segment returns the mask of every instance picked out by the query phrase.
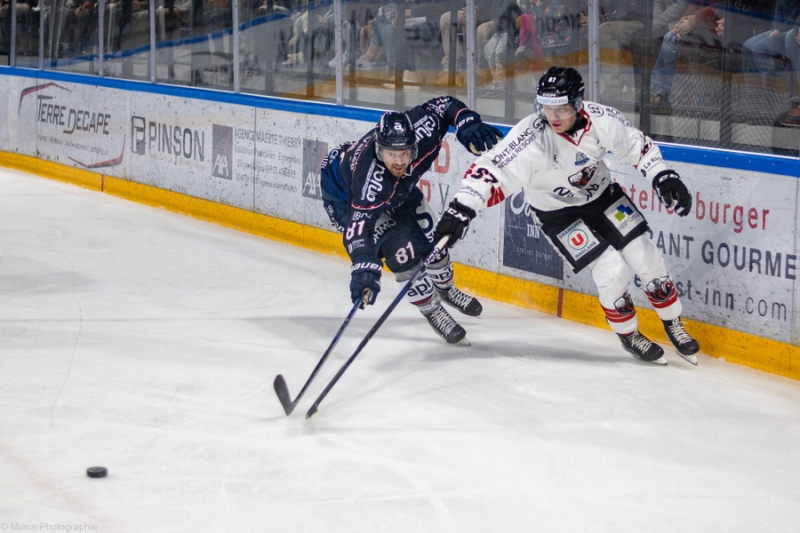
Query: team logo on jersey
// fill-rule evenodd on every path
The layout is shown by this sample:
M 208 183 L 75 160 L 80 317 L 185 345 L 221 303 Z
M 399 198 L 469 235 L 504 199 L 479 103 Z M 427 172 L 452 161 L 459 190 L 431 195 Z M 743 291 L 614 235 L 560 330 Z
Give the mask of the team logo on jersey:
M 653 147 L 653 143 L 651 139 L 646 135 L 642 134 L 642 143 L 641 156 L 644 157 Z
M 362 190 L 362 198 L 364 198 L 370 202 L 375 202 L 379 193 L 383 190 L 384 172 L 385 168 L 383 166 L 373 163 L 373 167 L 370 169 L 369 176 Z
M 565 250 L 569 253 L 576 262 L 600 245 L 599 241 L 589 229 L 583 220 L 579 219 L 556 236 L 563 245 Z
M 600 106 L 596 104 L 592 103 L 586 105 L 586 110 L 587 108 L 588 112 L 594 115 L 601 116 L 604 114 L 604 109 Z
M 427 114 L 413 125 L 416 139 L 418 142 L 427 137 L 432 137 L 437 128 L 436 120 L 431 116 Z
M 604 213 L 605 215 L 617 229 L 622 236 L 626 236 L 643 223 L 645 223 L 644 217 L 639 212 L 631 203 L 627 197 L 622 197 L 607 208 Z
M 447 107 L 450 105 L 450 101 L 448 97 L 440 97 L 435 99 L 433 105 L 427 105 L 426 108 L 432 111 L 440 117 L 444 117 L 445 112 Z
M 375 226 L 374 235 L 374 242 L 377 243 L 382 236 L 390 229 L 396 226 L 397 222 L 393 218 L 389 217 L 386 213 L 383 213 L 378 220 Z
M 592 165 L 594 166 L 582 168 L 578 173 L 569 176 L 568 180 L 571 186 L 579 188 L 582 188 L 587 186 L 594 176 L 597 169 L 597 165 Z
M 576 155 L 575 165 L 578 166 L 582 166 L 586 164 L 589 160 L 588 156 L 584 153 L 579 151 Z
M 631 125 L 625 116 L 619 111 L 613 108 L 605 108 L 609 116 L 614 118 L 621 122 L 626 126 L 630 127 Z

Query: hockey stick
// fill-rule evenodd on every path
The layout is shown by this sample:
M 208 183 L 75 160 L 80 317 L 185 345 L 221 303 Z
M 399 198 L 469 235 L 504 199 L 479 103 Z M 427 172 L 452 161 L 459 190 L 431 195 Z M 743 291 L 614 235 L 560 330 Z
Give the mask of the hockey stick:
M 285 378 L 280 374 L 276 376 L 273 385 L 277 396 L 287 416 L 291 414 L 309 386 L 325 362 L 336 345 L 358 309 L 364 307 L 368 292 L 365 290 L 364 295 L 361 299 L 356 301 L 334 338 L 298 394 L 293 401 L 290 396 Z
M 320 404 L 368 342 L 381 326 L 399 303 L 428 264 L 435 257 L 443 250 L 448 238 L 444 236 L 436 245 L 430 254 L 414 272 L 409 280 L 401 290 L 358 346 L 354 352 L 342 366 L 325 388 L 306 414 L 306 420 L 316 413 Z

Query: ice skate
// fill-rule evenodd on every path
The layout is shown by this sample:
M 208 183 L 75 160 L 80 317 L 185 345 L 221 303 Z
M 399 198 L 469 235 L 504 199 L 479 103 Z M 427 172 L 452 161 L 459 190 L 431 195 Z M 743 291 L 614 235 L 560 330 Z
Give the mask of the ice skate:
M 680 318 L 662 321 L 666 332 L 669 339 L 675 347 L 680 356 L 692 364 L 697 365 L 698 361 L 695 355 L 699 350 L 699 345 L 697 341 L 688 334 Z
M 468 344 L 465 338 L 466 332 L 450 315 L 441 304 L 438 299 L 434 299 L 430 305 L 430 309 L 420 310 L 436 333 L 444 339 L 448 344 L 464 343 Z
M 480 315 L 482 311 L 482 306 L 476 298 L 462 292 L 454 285 L 446 289 L 435 288 L 441 301 L 457 309 L 464 314 L 475 317 Z
M 667 365 L 667 360 L 663 357 L 664 353 L 662 348 L 648 339 L 637 330 L 631 334 L 626 335 L 618 334 L 623 347 L 637 359 L 642 361 L 649 362 L 661 365 Z

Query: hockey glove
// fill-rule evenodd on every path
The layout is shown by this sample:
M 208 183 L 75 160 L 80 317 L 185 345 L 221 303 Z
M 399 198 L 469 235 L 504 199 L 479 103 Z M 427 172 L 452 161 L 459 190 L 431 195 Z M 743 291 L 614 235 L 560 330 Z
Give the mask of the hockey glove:
M 471 220 L 476 216 L 476 212 L 472 209 L 459 203 L 455 198 L 449 205 L 442 216 L 437 225 L 434 232 L 434 242 L 438 242 L 445 237 L 449 237 L 446 246 L 449 248 L 455 245 L 457 241 L 465 237 Z
M 692 198 L 687 188 L 675 171 L 667 170 L 659 173 L 653 180 L 652 185 L 656 192 L 661 203 L 668 208 L 673 208 L 678 215 L 682 217 L 686 216 L 690 213 L 692 205 Z
M 457 138 L 462 145 L 473 154 L 477 156 L 490 149 L 504 136 L 497 128 L 483 122 L 478 114 L 472 111 L 464 111 L 459 116 L 455 128 Z
M 351 280 L 350 284 L 351 296 L 351 301 L 355 303 L 363 298 L 361 309 L 366 304 L 371 305 L 375 303 L 377 295 L 380 291 L 380 281 L 382 265 L 380 260 L 376 257 L 359 256 L 351 268 Z M 368 290 L 368 295 L 364 295 L 364 290 Z

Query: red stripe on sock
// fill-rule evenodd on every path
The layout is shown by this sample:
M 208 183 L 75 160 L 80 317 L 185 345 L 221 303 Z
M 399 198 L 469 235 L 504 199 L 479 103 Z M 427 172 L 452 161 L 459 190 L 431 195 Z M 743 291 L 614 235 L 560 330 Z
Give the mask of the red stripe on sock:
M 616 309 L 611 309 L 601 306 L 609 322 L 618 323 L 624 323 L 634 319 L 636 315 L 635 312 L 623 314 L 618 312 Z

